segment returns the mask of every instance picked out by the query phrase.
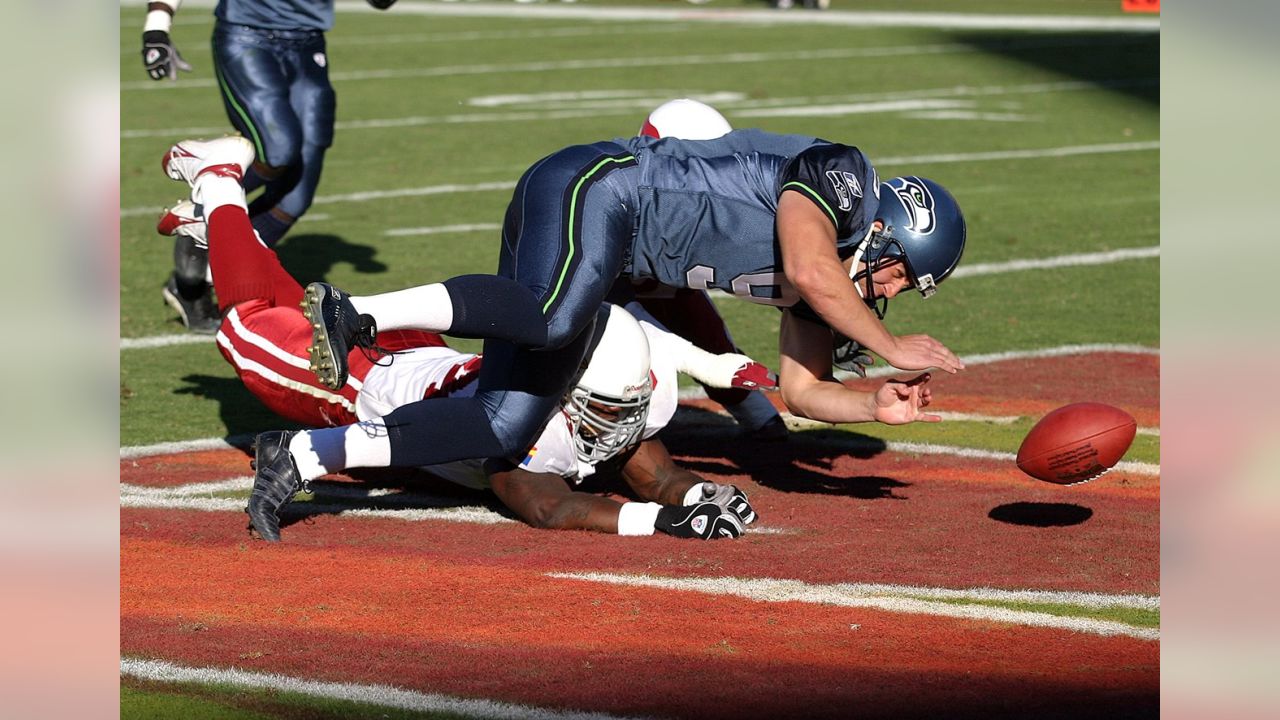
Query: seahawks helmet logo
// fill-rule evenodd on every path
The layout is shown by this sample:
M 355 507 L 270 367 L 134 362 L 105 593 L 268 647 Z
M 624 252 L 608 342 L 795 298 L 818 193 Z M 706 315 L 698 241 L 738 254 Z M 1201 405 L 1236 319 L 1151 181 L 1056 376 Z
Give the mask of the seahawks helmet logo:
M 908 220 L 908 229 L 920 235 L 928 235 L 933 231 L 936 225 L 935 203 L 932 195 L 926 186 L 914 177 L 894 178 L 888 182 L 906 212 Z

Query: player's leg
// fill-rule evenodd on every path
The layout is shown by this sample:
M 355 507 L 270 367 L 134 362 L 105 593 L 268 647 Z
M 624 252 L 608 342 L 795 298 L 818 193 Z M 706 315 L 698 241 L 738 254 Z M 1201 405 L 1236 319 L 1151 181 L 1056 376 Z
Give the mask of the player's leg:
M 296 163 L 283 181 L 269 185 L 266 192 L 250 208 L 256 226 L 267 245 L 273 245 L 307 212 L 313 200 L 319 183 L 325 152 L 333 143 L 336 106 L 336 95 L 329 79 L 326 49 L 323 33 L 316 33 L 294 44 L 287 55 L 292 80 L 289 90 L 290 103 L 301 127 L 302 143 Z M 266 200 L 269 196 L 275 199 L 269 206 Z
M 268 203 L 273 205 L 291 189 L 297 181 L 304 141 L 303 125 L 291 100 L 291 87 L 298 70 L 292 66 L 292 50 L 297 41 L 278 37 L 281 33 L 219 23 L 213 35 L 214 68 L 225 110 L 232 125 L 254 144 L 257 160 L 245 179 L 246 190 L 265 183 L 264 196 L 274 198 Z M 256 213 L 254 224 L 269 246 L 282 234 L 274 224 L 257 220 L 263 213 Z M 255 199 L 254 211 L 259 206 Z
M 439 283 L 371 296 L 351 296 L 327 284 L 315 283 L 308 287 L 307 313 L 317 325 L 315 367 L 330 387 L 340 387 L 344 372 L 341 363 L 352 341 L 359 341 L 358 317 L 370 314 L 380 328 L 425 330 L 463 337 L 499 339 L 534 349 L 556 349 L 572 341 L 592 318 L 621 269 L 626 245 L 630 242 L 632 218 L 618 185 L 609 180 L 610 174 L 634 166 L 634 160 L 619 145 L 605 143 L 567 148 L 537 163 L 519 182 L 505 218 L 498 274 L 461 276 Z

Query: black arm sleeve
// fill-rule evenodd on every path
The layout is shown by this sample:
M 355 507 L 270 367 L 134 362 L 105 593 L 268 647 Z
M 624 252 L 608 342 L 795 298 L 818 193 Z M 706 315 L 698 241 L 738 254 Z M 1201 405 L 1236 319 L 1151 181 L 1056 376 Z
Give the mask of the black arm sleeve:
M 781 191 L 794 190 L 806 196 L 822 209 L 835 226 L 837 238 L 862 237 L 873 220 L 878 204 L 879 178 L 874 168 L 864 154 L 855 147 L 836 144 L 824 144 L 811 147 L 797 154 L 784 169 L 780 185 Z

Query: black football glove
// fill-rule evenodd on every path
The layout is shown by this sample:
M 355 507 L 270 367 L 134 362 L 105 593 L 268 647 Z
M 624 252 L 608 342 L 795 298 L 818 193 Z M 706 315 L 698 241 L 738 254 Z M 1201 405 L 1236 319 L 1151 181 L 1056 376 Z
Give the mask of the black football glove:
M 834 334 L 833 341 L 833 365 L 839 369 L 854 373 L 861 377 L 866 378 L 866 368 L 874 364 L 874 358 L 863 350 L 857 342 L 838 334 Z
M 167 77 L 172 80 L 176 80 L 178 71 L 190 72 L 192 68 L 180 55 L 173 43 L 168 32 L 161 30 L 144 31 L 143 37 L 142 58 L 147 72 L 153 80 L 160 80 Z
M 383 10 L 390 8 L 397 0 L 367 0 L 369 5 L 377 9 Z
M 674 536 L 684 538 L 698 538 L 706 540 L 726 538 L 738 538 L 744 531 L 744 526 L 737 516 L 722 509 L 719 505 L 709 502 L 705 502 L 689 506 L 677 506 L 665 505 L 659 510 L 655 523 L 655 528 Z
M 702 483 L 700 501 L 713 503 L 736 516 L 743 525 L 749 525 L 756 521 L 757 515 L 749 502 L 745 493 L 733 485 L 722 485 L 708 481 Z

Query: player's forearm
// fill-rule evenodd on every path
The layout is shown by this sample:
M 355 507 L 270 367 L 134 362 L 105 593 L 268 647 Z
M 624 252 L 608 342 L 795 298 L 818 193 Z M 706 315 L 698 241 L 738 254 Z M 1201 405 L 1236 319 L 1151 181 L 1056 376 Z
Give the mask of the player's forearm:
M 788 389 L 785 378 L 782 385 L 784 402 L 793 414 L 816 421 L 832 423 L 846 423 L 869 422 L 875 420 L 875 407 L 874 394 L 851 389 L 835 381 L 821 381 L 804 385 L 799 388 Z
M 846 337 L 856 341 L 863 347 L 882 355 L 886 353 L 894 341 L 893 336 L 856 293 L 842 266 L 822 266 L 799 274 L 799 278 L 793 281 L 801 296 L 809 305 L 830 327 Z

